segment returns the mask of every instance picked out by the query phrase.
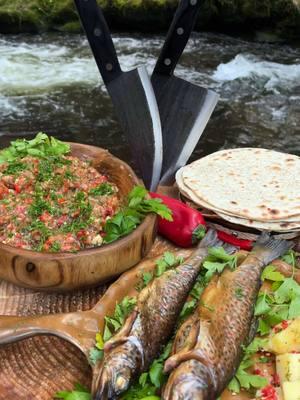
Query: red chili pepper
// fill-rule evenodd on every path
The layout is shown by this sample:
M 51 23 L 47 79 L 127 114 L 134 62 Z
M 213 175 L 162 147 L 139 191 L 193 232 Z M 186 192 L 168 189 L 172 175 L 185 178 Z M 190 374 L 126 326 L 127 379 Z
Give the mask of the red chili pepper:
M 161 199 L 164 204 L 170 209 L 172 213 L 173 221 L 168 221 L 162 218 L 158 217 L 158 232 L 165 237 L 180 247 L 189 247 L 196 243 L 204 236 L 206 228 L 205 220 L 202 214 L 198 211 L 188 206 L 179 200 L 155 193 L 150 193 L 151 197 Z M 245 250 L 250 250 L 252 247 L 252 242 L 248 240 L 241 240 L 236 237 L 220 231 L 218 231 L 218 237 L 223 241 Z
M 249 240 L 241 239 L 239 239 L 232 235 L 226 233 L 222 231 L 218 231 L 218 238 L 223 241 L 232 245 L 235 246 L 239 247 L 241 249 L 249 251 L 251 250 L 253 246 L 253 242 Z
M 162 218 L 158 217 L 158 230 L 160 234 L 181 247 L 190 247 L 205 235 L 205 221 L 201 213 L 196 210 L 189 207 L 179 200 L 155 193 L 150 193 L 151 197 L 161 199 L 164 204 L 171 210 L 173 221 L 168 221 Z

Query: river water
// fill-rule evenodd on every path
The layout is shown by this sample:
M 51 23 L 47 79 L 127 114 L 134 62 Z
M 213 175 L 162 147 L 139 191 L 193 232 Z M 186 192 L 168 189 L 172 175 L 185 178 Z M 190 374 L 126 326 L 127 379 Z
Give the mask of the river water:
M 116 121 L 111 103 L 94 62 L 86 40 L 82 35 L 43 34 L 39 35 L 0 36 L 0 145 L 4 146 L 14 137 L 31 136 L 40 131 L 68 140 L 98 145 L 107 148 L 116 155 L 131 163 L 129 149 Z M 221 148 L 244 146 L 256 146 L 276 149 L 300 155 L 300 48 L 285 45 L 260 43 L 218 34 L 202 33 L 193 35 L 176 70 L 177 75 L 201 85 L 212 88 L 220 94 L 221 98 L 215 111 L 191 159 L 193 159 Z M 126 71 L 137 65 L 146 63 L 151 73 L 163 41 L 161 36 L 144 36 L 124 34 L 113 36 L 122 66 Z

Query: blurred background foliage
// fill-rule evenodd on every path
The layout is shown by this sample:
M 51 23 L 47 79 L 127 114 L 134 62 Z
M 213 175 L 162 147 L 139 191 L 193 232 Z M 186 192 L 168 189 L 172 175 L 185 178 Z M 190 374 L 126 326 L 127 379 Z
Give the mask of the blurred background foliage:
M 300 8 L 296 6 L 299 0 L 204 0 L 197 25 L 197 30 L 210 30 L 226 32 L 257 30 L 269 30 L 284 38 L 300 38 Z M 74 7 L 73 0 L 0 0 L 0 33 L 35 32 L 54 30 L 70 32 L 78 32 L 81 28 Z M 177 0 L 98 0 L 105 12 L 107 18 L 113 29 L 122 30 L 132 30 L 146 32 L 158 32 L 166 29 L 169 24 L 177 4 Z

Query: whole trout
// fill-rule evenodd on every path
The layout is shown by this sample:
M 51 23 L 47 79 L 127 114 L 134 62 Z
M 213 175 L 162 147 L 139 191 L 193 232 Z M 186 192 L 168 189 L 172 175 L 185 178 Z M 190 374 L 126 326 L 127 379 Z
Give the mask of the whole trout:
M 185 262 L 174 269 L 167 271 L 158 278 L 154 279 L 151 283 L 140 292 L 135 310 L 127 319 L 121 330 L 110 340 L 104 345 L 104 358 L 98 378 L 93 385 L 93 393 L 96 400 L 114 399 L 123 392 L 127 390 L 133 379 L 147 369 L 159 354 L 173 332 L 180 312 L 196 279 L 204 259 L 208 253 L 208 247 L 214 246 L 220 243 L 217 238 L 216 232 L 211 230 L 206 235 L 195 251 Z
M 162 395 L 162 400 L 215 400 L 225 389 L 237 370 L 243 356 L 242 346 L 249 344 L 256 331 L 250 328 L 256 327 L 254 316 L 254 309 L 261 283 L 261 275 L 263 267 L 286 252 L 291 246 L 284 240 L 274 240 L 264 233 L 241 265 L 235 271 L 225 270 L 219 278 L 215 277 L 204 291 L 197 309 L 182 325 L 176 335 L 171 356 L 165 363 L 165 372 L 172 372 L 169 378 Z

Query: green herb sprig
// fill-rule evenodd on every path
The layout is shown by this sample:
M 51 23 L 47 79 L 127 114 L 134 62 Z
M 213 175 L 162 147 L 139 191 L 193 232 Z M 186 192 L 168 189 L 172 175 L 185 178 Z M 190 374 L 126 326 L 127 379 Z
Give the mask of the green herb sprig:
M 140 186 L 135 186 L 129 194 L 127 205 L 110 219 L 106 223 L 104 227 L 105 236 L 103 241 L 106 243 L 110 243 L 132 232 L 142 221 L 148 213 L 154 213 L 170 221 L 172 220 L 171 212 L 166 205 L 163 204 L 160 199 L 148 199 L 147 197 L 148 193 L 146 189 Z
M 48 137 L 45 133 L 39 132 L 34 139 L 29 140 L 23 139 L 18 139 L 11 142 L 10 146 L 4 149 L 0 153 L 0 163 L 7 162 L 11 162 L 17 159 L 25 157 L 29 155 L 41 158 L 44 158 L 48 156 L 57 156 L 69 153 L 70 151 L 70 146 L 67 144 L 53 137 Z
M 252 358 L 254 354 L 261 350 L 265 347 L 267 343 L 267 339 L 255 338 L 249 346 L 245 348 L 245 351 L 243 359 L 234 377 L 228 385 L 228 389 L 235 393 L 239 393 L 242 388 L 249 390 L 250 388 L 254 388 L 258 389 L 263 387 L 268 384 L 268 380 L 264 377 L 254 374 L 249 373 L 248 369 L 255 364 Z
M 292 277 L 288 278 L 284 277 L 280 272 L 276 271 L 276 266 L 270 265 L 263 270 L 262 279 L 272 282 L 271 291 L 260 293 L 257 300 L 255 308 L 255 314 L 259 319 L 258 331 L 262 336 L 268 334 L 273 327 L 285 320 L 292 319 L 300 316 L 300 286 Z
M 74 388 L 74 390 L 70 391 L 61 391 L 55 394 L 54 398 L 56 399 L 73 400 L 92 400 L 92 397 L 88 389 L 86 388 L 82 385 L 78 383 L 75 383 Z
M 137 300 L 135 297 L 130 297 L 126 296 L 120 303 L 117 303 L 113 314 L 111 317 L 105 316 L 105 324 L 103 336 L 99 333 L 97 333 L 96 338 L 96 343 L 94 347 L 90 351 L 89 358 L 92 364 L 96 364 L 97 361 L 102 359 L 103 353 L 104 343 L 107 341 L 121 328 L 129 314 L 132 312 L 136 304 Z

